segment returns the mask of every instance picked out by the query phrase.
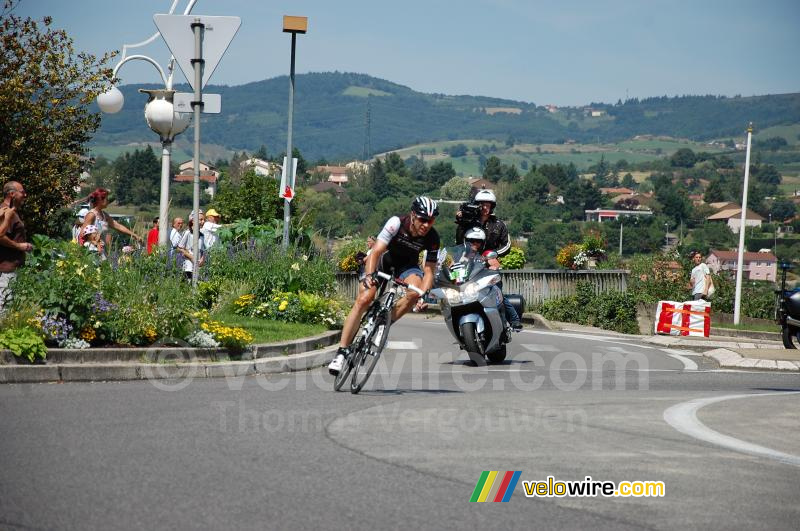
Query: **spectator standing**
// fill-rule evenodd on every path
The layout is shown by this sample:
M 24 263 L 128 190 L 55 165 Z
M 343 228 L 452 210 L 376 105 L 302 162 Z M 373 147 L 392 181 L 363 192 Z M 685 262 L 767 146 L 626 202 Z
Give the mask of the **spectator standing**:
M 16 276 L 16 270 L 25 263 L 25 253 L 32 251 L 32 245 L 26 241 L 26 232 L 24 224 L 18 214 L 18 210 L 23 204 L 26 198 L 26 192 L 21 183 L 14 181 L 8 181 L 2 188 L 3 200 L 0 204 L 0 314 L 2 314 L 7 301 L 10 301 L 11 294 L 8 286 Z
M 83 244 L 83 237 L 85 232 L 85 228 L 89 225 L 96 225 L 102 241 L 104 242 L 106 249 L 110 248 L 111 238 L 109 228 L 130 236 L 140 243 L 142 243 L 142 238 L 126 227 L 112 218 L 105 210 L 108 205 L 108 190 L 102 188 L 98 188 L 89 195 L 89 202 L 92 207 L 90 211 L 86 214 L 79 236 L 79 243 Z
M 699 251 L 694 251 L 692 255 L 692 259 L 695 266 L 691 271 L 690 280 L 690 286 L 692 290 L 692 296 L 693 300 L 707 300 L 709 295 L 709 290 L 712 284 L 709 268 L 707 264 L 703 262 L 703 254 Z
M 215 209 L 211 208 L 205 214 L 205 221 L 201 227 L 201 232 L 203 233 L 205 241 L 205 248 L 208 249 L 212 248 L 218 239 L 217 231 L 221 226 L 219 223 L 220 219 L 220 215 Z
M 188 229 L 184 234 L 178 246 L 178 251 L 183 255 L 184 259 L 182 268 L 185 276 L 191 282 L 194 269 L 195 259 L 192 253 L 193 249 L 193 232 L 194 218 L 192 213 L 190 216 Z M 198 268 L 203 266 L 205 259 L 205 247 L 204 234 L 199 231 L 198 250 L 199 258 L 196 260 Z M 199 217 L 202 221 L 204 215 L 201 213 Z
M 159 237 L 159 230 L 158 226 L 159 218 L 155 217 L 153 220 L 153 225 L 148 233 L 147 238 L 147 242 L 146 251 L 148 255 L 152 253 L 153 246 L 157 246 Z
M 176 249 L 178 246 L 183 236 L 184 219 L 177 217 L 173 219 L 172 226 L 169 237 L 170 242 L 172 249 Z

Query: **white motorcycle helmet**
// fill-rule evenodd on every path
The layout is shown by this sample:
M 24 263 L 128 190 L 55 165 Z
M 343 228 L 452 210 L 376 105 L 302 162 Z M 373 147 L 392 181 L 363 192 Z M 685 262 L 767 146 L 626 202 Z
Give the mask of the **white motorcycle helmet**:
M 480 241 L 482 244 L 485 243 L 486 237 L 485 231 L 478 227 L 473 227 L 466 232 L 464 236 L 464 240 L 469 243 L 473 241 Z
M 497 203 L 495 194 L 490 190 L 484 189 L 477 192 L 474 198 L 474 202 L 478 203 L 481 202 L 489 202 L 493 204 L 493 208 Z

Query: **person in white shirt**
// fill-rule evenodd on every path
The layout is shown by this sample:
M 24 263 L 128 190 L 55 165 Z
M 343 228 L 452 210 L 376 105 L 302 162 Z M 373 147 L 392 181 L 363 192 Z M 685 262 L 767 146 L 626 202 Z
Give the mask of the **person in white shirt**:
M 193 249 L 193 227 L 194 219 L 190 216 L 188 229 L 184 233 L 178 246 L 178 250 L 184 257 L 182 269 L 188 280 L 191 281 L 194 268 L 195 259 L 192 253 Z M 203 232 L 199 232 L 198 252 L 199 256 L 197 263 L 201 268 L 205 260 L 205 249 L 206 249 Z M 202 213 L 200 218 L 202 222 Z
M 211 249 L 218 240 L 217 230 L 222 226 L 219 224 L 220 216 L 218 212 L 212 208 L 205 213 L 205 221 L 200 229 L 204 236 L 206 249 Z
M 693 300 L 707 300 L 709 295 L 709 289 L 712 284 L 710 275 L 710 271 L 706 263 L 703 262 L 703 254 L 699 251 L 695 251 L 691 257 L 695 265 L 691 272 L 690 279 Z

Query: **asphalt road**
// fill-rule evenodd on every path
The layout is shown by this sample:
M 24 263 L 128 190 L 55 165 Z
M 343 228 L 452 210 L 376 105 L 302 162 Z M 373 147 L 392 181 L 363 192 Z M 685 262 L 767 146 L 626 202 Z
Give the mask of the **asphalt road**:
M 514 336 L 506 363 L 482 368 L 467 366 L 440 320 L 408 317 L 393 327 L 389 347 L 369 385 L 359 396 L 333 392 L 326 369 L 279 375 L 177 382 L 0 385 L 0 529 L 368 529 L 399 528 L 446 529 L 508 528 L 619 529 L 634 528 L 791 529 L 800 521 L 800 378 L 797 374 L 721 370 L 694 352 L 666 351 L 626 338 L 528 330 Z M 526 497 L 523 482 L 547 481 L 548 475 L 559 481 L 662 481 L 664 497 Z M 509 503 L 468 503 L 483 471 L 521 471 Z

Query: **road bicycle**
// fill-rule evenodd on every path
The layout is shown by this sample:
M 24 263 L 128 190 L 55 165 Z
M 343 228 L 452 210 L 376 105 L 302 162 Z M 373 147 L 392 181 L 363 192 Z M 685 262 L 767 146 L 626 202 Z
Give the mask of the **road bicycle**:
M 359 393 L 371 375 L 386 344 L 392 322 L 391 315 L 395 303 L 402 295 L 404 289 L 411 289 L 424 298 L 425 291 L 383 272 L 377 271 L 372 274 L 373 280 L 377 278 L 382 279 L 379 286 L 377 295 L 362 319 L 350 349 L 350 354 L 345 361 L 344 365 L 334 381 L 334 390 L 339 391 L 350 376 L 350 390 L 353 395 Z

